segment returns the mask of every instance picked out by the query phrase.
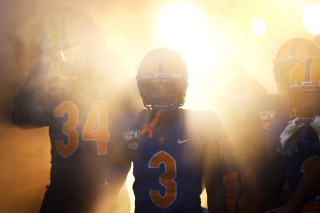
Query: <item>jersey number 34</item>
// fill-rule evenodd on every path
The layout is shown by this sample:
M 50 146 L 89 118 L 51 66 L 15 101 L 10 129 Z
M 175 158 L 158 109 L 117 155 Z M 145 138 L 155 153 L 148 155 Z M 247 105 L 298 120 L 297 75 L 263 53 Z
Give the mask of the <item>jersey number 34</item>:
M 79 133 L 77 129 L 79 122 L 79 109 L 73 102 L 69 101 L 65 101 L 58 106 L 54 112 L 54 118 L 63 117 L 68 113 L 68 119 L 63 125 L 63 134 L 67 137 L 67 141 L 59 140 L 55 141 L 55 145 L 57 150 L 60 155 L 66 158 L 70 156 L 78 148 L 79 144 L 79 140 L 86 141 L 95 141 L 97 144 L 97 155 L 103 155 L 107 154 L 107 148 L 106 144 L 109 139 L 108 120 L 109 122 L 108 115 L 109 110 L 107 102 L 103 101 L 99 101 L 94 103 L 88 115 L 85 123 L 82 130 L 82 134 L 79 138 Z

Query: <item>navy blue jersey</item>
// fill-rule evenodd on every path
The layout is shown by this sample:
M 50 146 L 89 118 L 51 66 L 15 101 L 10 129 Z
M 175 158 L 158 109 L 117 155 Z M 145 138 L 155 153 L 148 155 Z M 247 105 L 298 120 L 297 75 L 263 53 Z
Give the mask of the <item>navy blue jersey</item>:
M 217 158 L 219 133 L 221 127 L 216 117 L 210 114 L 180 109 L 170 115 L 161 115 L 152 137 L 150 138 L 146 135 L 141 135 L 141 130 L 145 124 L 149 124 L 151 112 L 146 109 L 136 114 L 128 114 L 113 119 L 111 129 L 111 138 L 108 144 L 108 148 L 112 162 L 120 168 L 133 162 L 133 174 L 135 178 L 133 186 L 135 197 L 135 212 L 143 213 L 158 212 L 169 212 L 202 213 L 202 209 L 200 201 L 200 195 L 203 189 L 202 182 L 206 165 L 207 158 L 210 151 L 213 162 L 216 156 Z M 108 174 L 114 174 L 117 172 L 108 172 Z
M 80 206 L 97 199 L 97 196 L 102 192 L 105 185 L 105 169 L 107 149 L 106 144 L 109 138 L 109 101 L 90 96 L 68 97 L 58 95 L 47 100 L 46 106 L 42 105 L 34 105 L 32 111 L 28 112 L 28 116 L 46 114 L 42 118 L 23 120 L 24 124 L 28 123 L 33 126 L 42 125 L 49 127 L 49 131 L 51 146 L 51 164 L 52 164 L 50 176 L 50 192 L 54 193 L 59 200 L 64 198 L 69 200 L 65 205 L 71 207 L 73 202 Z M 14 110 L 18 114 L 23 112 L 25 106 L 22 102 L 22 98 L 32 102 L 33 94 L 26 97 L 23 93 L 24 98 L 19 96 L 15 99 L 21 103 L 15 105 Z M 19 118 L 15 117 L 17 123 Z
M 103 79 L 92 79 L 88 78 L 80 83 L 73 82 L 77 80 L 66 80 L 60 79 L 55 82 L 51 82 L 47 79 L 41 76 L 44 72 L 40 65 L 39 69 L 34 71 L 21 89 L 15 100 L 12 115 L 12 119 L 15 124 L 22 127 L 48 127 L 51 146 L 51 159 L 50 182 L 42 206 L 41 212 L 92 212 L 98 199 L 105 193 L 106 185 L 106 176 L 107 142 L 109 139 L 109 126 L 112 115 L 116 113 L 112 106 L 121 111 L 121 105 L 117 105 L 107 89 L 102 90 L 101 85 L 106 85 L 107 81 Z M 62 88 L 50 86 L 58 83 L 64 83 Z
M 297 133 L 292 136 L 294 141 L 296 145 L 296 149 L 292 150 L 291 154 L 283 154 L 282 158 L 285 165 L 285 181 L 281 195 L 281 203 L 284 204 L 288 200 L 295 190 L 298 183 L 301 178 L 310 166 L 315 160 L 319 158 L 320 154 L 320 148 L 319 139 L 316 133 L 310 125 L 312 119 L 303 119 L 303 126 L 299 129 Z M 267 134 L 268 144 L 275 149 L 281 147 L 280 140 L 280 136 L 290 121 L 289 119 L 283 119 L 277 119 L 277 122 L 274 122 L 270 127 Z M 306 203 L 300 212 L 311 212 L 314 210 L 314 206 L 319 206 L 315 209 L 319 209 L 320 192 L 317 194 L 313 194 Z
M 233 111 L 222 109 L 225 114 L 222 114 L 225 130 L 224 138 L 220 141 L 222 166 L 221 177 L 223 181 L 223 193 L 225 198 L 223 201 L 227 209 L 227 213 L 248 213 L 253 212 L 258 213 L 278 206 L 278 201 L 277 196 L 281 190 L 283 178 L 283 165 L 279 154 L 274 150 L 268 148 L 265 136 L 265 131 L 277 116 L 277 114 L 282 115 L 284 112 L 284 106 L 279 96 L 275 95 L 264 94 L 263 95 L 248 99 L 245 110 L 235 106 Z M 272 168 L 273 174 L 269 173 Z
M 267 134 L 267 142 L 274 139 L 268 137 L 278 137 L 281 133 L 283 129 L 282 130 L 282 125 L 288 121 L 292 116 L 291 110 L 290 109 L 289 100 L 288 96 L 280 94 L 277 94 L 273 95 L 269 95 L 270 99 L 267 101 L 272 102 L 272 106 L 274 111 L 274 115 L 266 129 Z M 276 130 L 279 134 L 273 134 Z M 271 134 L 267 132 L 272 132 L 272 134 Z
M 286 101 L 286 97 L 278 94 L 266 94 L 268 95 L 262 97 L 258 99 L 258 104 L 260 107 L 259 116 L 260 114 L 260 119 L 262 120 L 264 129 L 268 129 L 269 125 L 273 122 L 273 120 L 283 117 L 288 117 L 289 115 L 289 105 L 287 99 Z
M 229 213 L 238 213 L 263 212 L 278 205 L 277 200 L 277 196 L 281 189 L 281 185 L 283 180 L 283 168 L 281 164 L 281 160 L 277 154 L 270 151 L 267 146 L 265 140 L 265 131 L 257 126 L 254 130 L 253 128 L 240 130 L 239 131 L 236 135 L 232 136 L 228 134 L 221 141 L 222 174 L 222 177 L 224 186 L 225 204 Z M 271 169 L 274 171 L 270 174 Z

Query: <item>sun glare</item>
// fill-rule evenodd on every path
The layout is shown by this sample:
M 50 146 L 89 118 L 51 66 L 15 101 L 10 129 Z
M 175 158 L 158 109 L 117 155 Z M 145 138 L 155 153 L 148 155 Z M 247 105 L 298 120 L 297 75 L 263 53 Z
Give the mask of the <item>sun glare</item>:
M 315 4 L 310 4 L 304 8 L 303 13 L 303 23 L 307 31 L 313 35 L 320 34 L 320 4 L 318 3 L 313 3 Z

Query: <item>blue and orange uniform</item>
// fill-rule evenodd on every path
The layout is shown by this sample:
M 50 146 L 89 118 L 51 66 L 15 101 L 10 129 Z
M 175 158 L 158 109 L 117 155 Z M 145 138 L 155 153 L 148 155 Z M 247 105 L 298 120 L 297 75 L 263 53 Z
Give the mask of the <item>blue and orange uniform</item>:
M 108 114 L 109 116 L 108 101 L 91 96 L 88 96 L 83 93 L 68 95 L 62 94 L 51 96 L 44 86 L 30 89 L 24 86 L 16 97 L 12 115 L 14 124 L 24 127 L 49 127 L 49 131 L 51 146 L 51 164 L 50 181 L 41 208 L 41 212 L 89 212 L 89 209 L 93 208 L 93 202 L 105 187 L 105 171 L 103 171 L 107 154 L 106 143 L 109 137 L 109 133 L 107 128 L 109 123 Z
M 225 204 L 229 213 L 239 213 L 262 212 L 270 208 L 276 207 L 279 203 L 277 197 L 283 181 L 283 165 L 278 155 L 267 148 L 264 137 L 264 130 L 253 129 L 239 137 L 240 134 L 234 137 L 225 137 L 221 142 L 222 176 L 224 186 L 225 200 Z M 273 173 L 269 173 L 272 169 Z
M 41 62 L 36 69 L 27 80 L 16 97 L 12 113 L 12 122 L 18 126 L 26 128 L 33 128 L 48 127 L 51 146 L 51 160 L 50 183 L 47 188 L 41 207 L 41 212 L 85 212 L 93 212 L 98 204 L 97 202 L 105 195 L 106 185 L 106 175 L 107 143 L 109 139 L 109 126 L 112 115 L 118 112 L 116 110 L 128 110 L 120 107 L 124 105 L 117 105 L 113 95 L 108 92 L 101 91 L 101 85 L 105 85 L 106 81 L 102 77 L 92 78 L 88 76 L 78 83 L 72 82 L 78 80 L 57 80 L 55 83 L 45 79 L 42 75 L 45 75 Z M 64 83 L 63 89 L 55 87 L 56 83 Z
M 297 185 L 299 181 L 308 169 L 320 156 L 320 147 L 319 140 L 318 136 L 315 131 L 310 125 L 313 119 L 303 118 L 296 118 L 288 121 L 278 122 L 277 128 L 270 129 L 268 134 L 270 134 L 269 141 L 268 140 L 269 145 L 281 151 L 280 137 L 273 137 L 276 135 L 280 136 L 284 131 L 290 122 L 291 123 L 299 119 L 299 122 L 303 122 L 297 128 L 297 130 L 287 135 L 287 141 L 293 146 L 289 153 L 287 152 L 282 153 L 282 158 L 285 164 L 285 183 L 284 183 L 280 198 L 281 204 L 284 205 L 288 200 L 294 192 Z M 301 212 L 319 212 L 320 208 L 319 207 L 320 193 L 311 195 L 305 205 L 302 207 Z
M 108 144 L 108 149 L 113 166 L 108 167 L 115 169 L 107 174 L 115 176 L 109 178 L 108 182 L 112 185 L 119 188 L 123 182 L 132 161 L 133 164 L 133 174 L 135 178 L 133 189 L 135 196 L 135 212 L 143 213 L 156 212 L 167 212 L 202 213 L 203 210 L 201 206 L 200 195 L 203 189 L 203 181 L 206 177 L 205 183 L 209 186 L 211 180 L 218 177 L 218 173 L 212 171 L 219 171 L 219 141 L 221 126 L 217 117 L 213 114 L 205 112 L 200 112 L 182 109 L 176 109 L 176 110 L 165 112 L 143 110 L 134 114 L 126 114 L 113 119 L 111 127 L 111 138 Z M 211 196 L 218 188 L 211 189 L 207 194 Z M 213 174 L 217 175 L 209 178 L 209 174 Z M 214 207 L 209 204 L 209 209 Z M 151 125 L 148 125 L 152 119 Z
M 224 134 L 220 142 L 222 166 L 222 177 L 224 188 L 222 192 L 225 198 L 224 202 L 228 213 L 258 213 L 277 206 L 277 200 L 276 196 L 281 189 L 283 169 L 280 157 L 277 152 L 268 149 L 265 138 L 265 130 L 275 117 L 276 113 L 275 103 L 277 102 L 274 96 L 267 94 L 266 90 L 258 80 L 247 75 L 243 75 L 232 79 L 221 94 L 221 108 L 220 112 L 224 126 Z M 269 174 L 272 167 L 273 173 Z
M 39 57 L 31 74 L 22 87 L 15 99 L 12 114 L 13 123 L 21 127 L 31 128 L 48 127 L 51 146 L 51 160 L 50 183 L 47 188 L 40 212 L 79 213 L 90 213 L 95 211 L 99 201 L 105 192 L 106 186 L 106 178 L 107 142 L 109 138 L 109 126 L 112 116 L 119 111 L 129 110 L 131 102 L 137 97 L 129 97 L 135 90 L 130 88 L 124 95 L 123 90 L 127 85 L 127 78 L 111 53 L 106 47 L 103 35 L 101 31 L 89 14 L 77 7 L 66 7 L 62 5 L 54 8 L 39 21 L 41 44 L 39 51 Z M 116 85 L 114 79 L 120 79 L 122 83 Z

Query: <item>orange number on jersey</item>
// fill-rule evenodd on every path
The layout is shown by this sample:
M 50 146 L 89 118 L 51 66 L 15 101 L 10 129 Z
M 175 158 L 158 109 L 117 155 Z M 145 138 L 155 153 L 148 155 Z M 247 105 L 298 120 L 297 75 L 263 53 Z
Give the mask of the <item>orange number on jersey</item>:
M 227 190 L 226 200 L 227 206 L 229 212 L 235 212 L 235 206 L 237 195 L 239 191 L 238 181 L 237 172 L 230 172 L 223 177 L 223 181 L 226 186 Z
M 301 172 L 304 173 L 308 170 L 309 170 L 310 166 L 311 168 L 313 164 L 317 161 L 319 157 L 315 155 L 305 160 L 301 166 Z
M 54 117 L 63 117 L 67 112 L 68 116 L 68 120 L 64 123 L 63 128 L 63 134 L 67 136 L 67 143 L 61 140 L 55 142 L 56 147 L 58 152 L 64 157 L 67 157 L 71 155 L 77 148 L 79 144 L 78 141 L 78 131 L 75 129 L 78 124 L 79 120 L 79 111 L 76 105 L 69 101 L 66 101 L 59 105 L 56 109 L 54 113 Z
M 241 183 L 241 184 L 245 184 L 250 183 L 252 174 L 251 173 L 251 169 L 247 168 L 244 172 L 240 178 L 238 174 L 236 171 L 232 171 L 227 174 L 223 177 L 223 181 L 226 186 L 227 190 L 226 200 L 228 211 L 229 212 L 235 212 L 235 208 L 237 204 L 239 209 L 240 213 L 244 212 L 248 212 L 247 207 L 248 209 L 248 203 L 247 192 L 245 192 L 240 195 L 238 194 L 240 193 L 239 188 L 239 179 Z M 238 204 L 237 203 L 238 195 L 239 197 Z
M 165 171 L 161 176 L 160 174 L 159 180 L 162 186 L 164 186 L 166 190 L 164 195 L 161 195 L 160 191 L 158 190 L 150 190 L 150 196 L 152 200 L 157 206 L 161 208 L 165 208 L 172 204 L 175 200 L 177 195 L 176 190 L 177 192 L 177 185 L 174 179 L 176 176 L 176 163 L 174 159 L 171 155 L 166 152 L 162 151 L 161 151 L 157 153 L 150 159 L 149 164 L 149 168 L 159 168 L 161 164 L 165 164 Z
M 107 142 L 109 138 L 108 123 L 108 110 L 107 112 L 108 107 L 107 102 L 99 101 L 101 102 L 96 102 L 96 103 L 91 110 L 88 116 L 88 118 L 85 124 L 82 134 L 84 140 L 95 140 L 97 143 L 97 151 L 99 155 L 107 154 Z
M 100 101 L 95 103 L 91 109 L 82 131 L 82 140 L 93 140 L 97 142 L 97 153 L 100 155 L 107 154 L 106 144 L 109 139 L 108 122 L 108 107 L 107 102 Z M 79 145 L 78 132 L 76 128 L 79 124 L 79 109 L 73 102 L 67 101 L 59 105 L 56 109 L 54 113 L 54 117 L 63 117 L 67 112 L 68 116 L 68 120 L 64 123 L 63 128 L 63 132 L 67 137 L 67 142 L 61 141 L 56 141 L 55 143 L 58 153 L 64 157 L 68 157 L 77 149 Z

